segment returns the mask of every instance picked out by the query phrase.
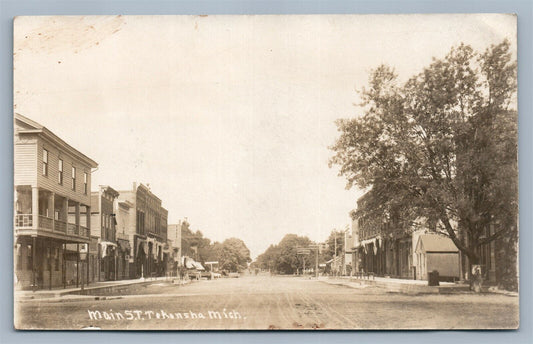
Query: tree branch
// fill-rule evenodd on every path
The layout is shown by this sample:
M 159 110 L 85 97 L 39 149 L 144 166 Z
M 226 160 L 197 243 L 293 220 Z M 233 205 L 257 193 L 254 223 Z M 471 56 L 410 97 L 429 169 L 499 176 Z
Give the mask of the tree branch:
M 478 247 L 482 245 L 487 244 L 493 241 L 509 230 L 506 226 L 505 228 L 498 231 L 488 237 L 482 239 L 478 241 L 476 247 Z

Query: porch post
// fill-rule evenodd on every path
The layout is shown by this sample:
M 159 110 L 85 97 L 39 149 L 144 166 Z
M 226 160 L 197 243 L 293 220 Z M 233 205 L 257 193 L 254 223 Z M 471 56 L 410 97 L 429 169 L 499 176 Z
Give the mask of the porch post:
M 64 289 L 66 288 L 66 260 L 65 262 L 66 254 L 66 245 L 64 242 L 62 245 L 62 277 Z
M 89 241 L 88 252 L 88 256 L 89 258 L 91 235 L 91 226 L 90 222 L 91 216 L 91 207 L 87 205 L 85 205 L 86 226 L 88 232 L 86 233 Z M 89 271 L 90 267 L 89 266 L 90 261 L 88 257 L 87 259 L 87 285 L 89 284 L 89 280 L 90 276 Z M 93 274 L 93 281 L 94 279 L 94 257 L 93 260 L 93 271 L 92 276 Z
M 65 234 L 68 234 L 68 222 L 69 204 L 69 200 L 66 196 L 63 200 L 63 204 L 60 220 L 64 222 L 65 228 Z
M 89 234 L 88 236 L 90 237 L 92 233 L 91 232 L 91 222 L 90 224 L 91 216 L 91 207 L 86 205 L 86 226 L 89 230 Z
M 32 239 L 32 288 L 34 292 L 36 289 L 36 245 L 36 236 L 33 236 Z
M 55 229 L 55 193 L 51 191 L 48 200 L 48 206 L 49 212 L 51 209 L 51 214 L 48 214 L 48 217 L 51 218 L 52 227 L 51 230 L 54 231 Z
M 79 243 L 77 243 L 77 261 L 76 268 L 77 266 L 76 277 L 76 288 L 78 288 L 79 284 L 79 272 L 80 256 L 80 252 Z
M 48 258 L 49 276 L 49 290 L 53 289 L 52 288 L 52 261 L 53 249 L 52 251 L 53 246 L 52 243 L 53 243 L 52 239 L 49 239 L 49 251 L 50 253 Z
M 39 191 L 38 187 L 32 187 L 32 228 L 37 230 L 38 226 L 38 217 L 39 211 L 38 207 L 39 203 Z
M 97 249 L 98 255 L 97 260 L 98 278 L 99 283 L 101 280 L 101 249 L 101 245 L 102 244 L 98 243 L 98 251 Z
M 89 273 L 90 265 L 90 256 L 89 251 L 90 253 L 90 249 L 89 247 L 90 243 L 87 243 L 87 248 L 86 265 L 87 269 L 86 276 L 86 284 L 88 287 L 89 283 L 90 275 Z
M 82 236 L 80 234 L 80 203 L 78 202 L 76 202 L 75 207 L 75 221 L 77 233 L 78 236 Z

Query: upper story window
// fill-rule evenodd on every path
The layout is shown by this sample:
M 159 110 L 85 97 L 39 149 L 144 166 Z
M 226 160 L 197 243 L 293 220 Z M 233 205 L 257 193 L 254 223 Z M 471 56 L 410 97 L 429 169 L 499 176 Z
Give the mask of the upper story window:
M 72 190 L 75 191 L 76 189 L 76 169 L 73 165 L 72 167 Z
M 45 149 L 43 149 L 43 159 L 42 172 L 43 176 L 48 176 L 48 151 Z
M 88 173 L 86 172 L 84 172 L 84 194 L 87 195 L 88 191 Z
M 61 159 L 59 159 L 58 164 L 58 182 L 61 186 L 63 183 L 63 160 Z

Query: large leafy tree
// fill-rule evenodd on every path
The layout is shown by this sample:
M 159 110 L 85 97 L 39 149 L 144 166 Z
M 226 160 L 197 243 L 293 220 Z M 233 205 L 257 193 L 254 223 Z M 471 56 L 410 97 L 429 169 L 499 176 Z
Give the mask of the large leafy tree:
M 199 261 L 205 261 L 209 253 L 211 247 L 210 243 L 210 239 L 204 237 L 202 232 L 198 229 L 195 233 L 190 229 L 190 225 L 187 221 L 183 221 L 181 226 L 182 236 L 182 251 L 184 255 L 191 257 Z
M 251 262 L 250 251 L 242 240 L 237 238 L 230 238 L 223 241 L 222 243 L 218 242 L 211 243 L 210 239 L 203 236 L 203 234 L 200 230 L 192 231 L 190 225 L 187 221 L 183 221 L 181 226 L 182 236 L 182 251 L 184 255 L 191 257 L 203 263 L 207 261 L 218 261 L 220 269 L 226 270 L 232 272 L 239 272 L 247 268 L 247 264 Z
M 209 261 L 219 261 L 219 268 L 231 272 L 239 272 L 247 268 L 248 263 L 251 262 L 250 251 L 242 240 L 237 238 L 228 238 L 221 243 L 216 241 L 210 248 L 209 256 L 208 257 Z
M 308 237 L 301 237 L 294 234 L 288 234 L 279 242 L 280 256 L 278 257 L 277 264 L 278 271 L 288 274 L 291 274 L 302 270 L 305 262 L 305 266 L 310 267 L 312 255 L 298 255 L 298 248 L 307 248 L 312 243 Z
M 295 234 L 286 234 L 283 238 L 277 245 L 271 245 L 263 254 L 259 255 L 256 261 L 258 266 L 264 269 L 268 269 L 272 272 L 288 274 L 292 274 L 302 270 L 305 260 L 305 266 L 310 268 L 314 266 L 315 262 L 315 254 L 303 255 L 298 255 L 298 248 L 307 248 L 314 243 L 307 237 L 302 237 Z
M 518 204 L 516 81 L 516 62 L 510 50 L 510 43 L 506 40 L 500 44 L 492 46 L 480 53 L 465 45 L 456 46 L 443 59 L 436 59 L 420 73 L 402 84 L 392 68 L 382 65 L 371 72 L 368 87 L 362 90 L 361 112 L 356 118 L 338 120 L 337 124 L 340 136 L 332 148 L 335 153 L 329 163 L 340 167 L 339 174 L 347 179 L 347 187 L 357 186 L 369 191 L 354 216 L 394 223 L 396 230 L 409 230 L 417 219 L 426 219 L 436 225 L 436 229 L 449 236 L 473 265 L 479 262 L 479 247 L 504 235 L 511 248 L 515 242 Z M 495 230 L 488 231 L 491 225 Z
M 271 272 L 278 272 L 277 266 L 277 262 L 278 258 L 281 254 L 281 248 L 277 245 L 270 245 L 265 252 L 259 255 L 256 260 L 255 265 L 262 269 L 267 270 Z

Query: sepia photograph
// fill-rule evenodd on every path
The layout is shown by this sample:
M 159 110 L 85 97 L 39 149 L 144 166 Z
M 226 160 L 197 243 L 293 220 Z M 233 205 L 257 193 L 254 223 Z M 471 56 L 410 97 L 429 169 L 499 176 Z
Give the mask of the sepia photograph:
M 21 330 L 514 330 L 520 327 L 517 57 L 517 15 L 493 14 L 191 15 L 20 16 L 13 19 L 13 125 L 14 141 L 13 236 L 14 328 Z

